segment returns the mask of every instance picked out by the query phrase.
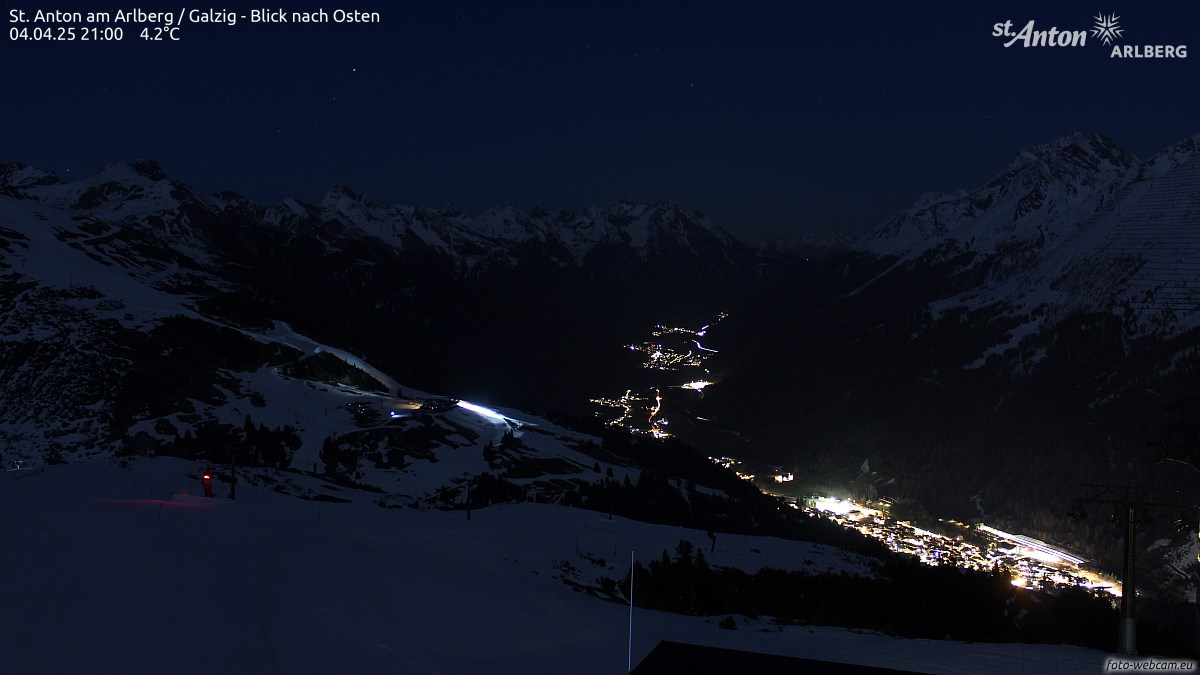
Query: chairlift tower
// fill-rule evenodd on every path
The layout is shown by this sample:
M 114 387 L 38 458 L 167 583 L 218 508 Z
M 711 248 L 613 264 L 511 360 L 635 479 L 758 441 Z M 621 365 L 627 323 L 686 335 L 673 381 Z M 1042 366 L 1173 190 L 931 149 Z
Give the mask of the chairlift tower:
M 1083 495 L 1076 499 L 1076 507 L 1068 514 L 1076 523 L 1088 517 L 1081 504 L 1111 505 L 1115 507 L 1113 520 L 1122 524 L 1125 530 L 1125 553 L 1123 558 L 1121 612 L 1118 641 L 1119 652 L 1128 655 L 1136 655 L 1136 618 L 1135 614 L 1136 592 L 1136 529 L 1138 524 L 1138 511 L 1159 508 L 1179 509 L 1180 505 L 1178 493 L 1149 487 L 1090 484 L 1082 484 Z M 1167 492 L 1174 496 L 1170 501 L 1153 496 Z

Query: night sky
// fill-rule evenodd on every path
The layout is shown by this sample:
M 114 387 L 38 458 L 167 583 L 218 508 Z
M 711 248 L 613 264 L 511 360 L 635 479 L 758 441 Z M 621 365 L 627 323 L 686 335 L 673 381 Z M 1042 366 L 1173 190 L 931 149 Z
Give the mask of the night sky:
M 377 202 L 456 207 L 473 212 L 502 204 L 579 210 L 593 204 L 670 199 L 701 211 L 738 235 L 843 231 L 874 225 L 928 191 L 977 187 L 1002 169 L 1017 149 L 1071 131 L 1104 132 L 1125 148 L 1143 157 L 1200 131 L 1200 2 L 753 3 L 545 2 L 294 2 L 287 10 L 355 9 L 381 12 L 381 25 L 183 25 L 178 43 L 144 43 L 130 25 L 121 44 L 3 41 L 4 87 L 2 161 L 21 161 L 53 170 L 66 179 L 88 176 L 113 160 L 155 158 L 168 174 L 206 191 L 233 190 L 265 204 L 291 197 L 317 202 L 333 183 L 348 184 Z M 1093 36 L 1083 48 L 1007 48 L 990 33 L 997 22 L 1036 20 L 1037 28 L 1089 29 L 1097 13 L 1118 14 L 1124 33 L 1118 44 L 1189 44 L 1188 59 L 1116 60 Z M 5 4 L 6 33 L 9 9 L 179 10 L 179 5 L 98 1 Z M 262 4 L 229 3 L 213 7 L 245 12 Z

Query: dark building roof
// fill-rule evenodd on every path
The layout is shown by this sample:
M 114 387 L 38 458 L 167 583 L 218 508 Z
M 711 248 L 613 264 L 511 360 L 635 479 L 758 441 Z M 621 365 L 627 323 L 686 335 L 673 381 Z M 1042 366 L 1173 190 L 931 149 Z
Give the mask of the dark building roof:
M 741 673 L 752 673 L 756 675 L 796 675 L 802 673 L 813 673 L 843 675 L 877 675 L 915 672 L 903 670 L 784 656 L 667 641 L 661 641 L 632 672 L 632 675 L 729 675 Z

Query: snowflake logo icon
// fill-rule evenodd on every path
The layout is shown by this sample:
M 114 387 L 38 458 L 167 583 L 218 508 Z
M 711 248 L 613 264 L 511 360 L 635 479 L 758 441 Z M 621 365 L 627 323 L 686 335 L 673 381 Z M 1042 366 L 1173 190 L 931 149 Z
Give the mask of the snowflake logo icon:
M 1105 15 L 1101 13 L 1094 17 L 1095 22 L 1094 27 L 1091 31 L 1092 35 L 1101 39 L 1106 46 L 1112 44 L 1113 40 L 1121 37 L 1124 31 L 1120 26 L 1119 21 L 1120 17 L 1114 14 Z

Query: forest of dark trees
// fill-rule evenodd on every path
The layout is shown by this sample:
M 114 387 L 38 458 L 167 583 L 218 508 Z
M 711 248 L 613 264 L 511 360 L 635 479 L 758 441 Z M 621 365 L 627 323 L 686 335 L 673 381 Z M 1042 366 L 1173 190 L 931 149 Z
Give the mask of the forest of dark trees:
M 303 443 L 296 430 L 289 425 L 272 428 L 260 423 L 256 425 L 248 414 L 241 427 L 211 419 L 201 420 L 181 435 L 176 433 L 173 439 L 164 441 L 145 432 L 140 432 L 129 440 L 124 449 L 125 455 L 160 455 L 217 464 L 233 464 L 246 467 L 269 467 L 279 469 L 289 469 L 295 453 Z

